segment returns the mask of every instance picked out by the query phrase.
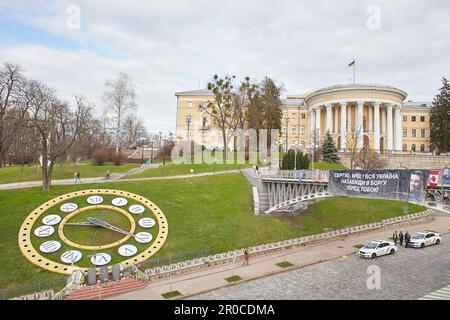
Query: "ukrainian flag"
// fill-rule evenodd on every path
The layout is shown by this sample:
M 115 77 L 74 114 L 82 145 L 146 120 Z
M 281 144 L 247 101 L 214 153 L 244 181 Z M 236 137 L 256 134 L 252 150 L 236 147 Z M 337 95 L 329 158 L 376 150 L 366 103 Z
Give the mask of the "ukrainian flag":
M 356 61 L 354 60 L 347 66 L 350 67 L 351 67 L 355 65 Z

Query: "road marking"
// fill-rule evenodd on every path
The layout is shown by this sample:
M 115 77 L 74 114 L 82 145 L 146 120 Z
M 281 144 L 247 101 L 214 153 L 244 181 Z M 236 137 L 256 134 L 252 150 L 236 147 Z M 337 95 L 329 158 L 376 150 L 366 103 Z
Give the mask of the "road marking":
M 439 290 L 433 292 L 419 299 L 420 300 L 450 300 L 450 285 L 448 286 L 443 288 Z

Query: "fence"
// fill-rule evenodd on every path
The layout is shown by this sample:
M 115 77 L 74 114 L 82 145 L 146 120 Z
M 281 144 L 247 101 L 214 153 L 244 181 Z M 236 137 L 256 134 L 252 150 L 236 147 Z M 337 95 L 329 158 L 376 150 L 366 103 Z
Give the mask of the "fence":
M 16 285 L 8 288 L 0 289 L 0 300 L 5 300 L 19 297 L 24 295 L 28 295 L 46 290 L 53 289 L 56 291 L 58 291 L 66 285 L 67 281 L 67 276 L 56 276 L 58 277 L 46 280 L 41 280 L 31 283 L 23 285 Z
M 170 265 L 174 263 L 177 263 L 192 259 L 204 257 L 212 254 L 212 251 L 204 249 L 200 250 L 187 252 L 177 253 L 169 255 L 155 257 L 147 260 L 140 265 L 139 267 L 141 270 L 150 269 L 157 267 L 160 267 L 166 265 Z

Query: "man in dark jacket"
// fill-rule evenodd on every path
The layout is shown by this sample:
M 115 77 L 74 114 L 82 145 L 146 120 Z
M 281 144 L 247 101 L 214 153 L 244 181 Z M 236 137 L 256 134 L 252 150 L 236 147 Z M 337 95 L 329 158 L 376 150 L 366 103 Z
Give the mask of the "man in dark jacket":
M 397 245 L 398 239 L 398 235 L 397 231 L 395 231 L 392 238 L 395 244 L 396 245 Z
M 407 231 L 405 235 L 405 248 L 407 248 L 410 242 L 411 237 L 408 231 Z
M 404 236 L 402 231 L 400 231 L 399 236 L 400 246 L 404 245 L 403 244 L 403 242 Z

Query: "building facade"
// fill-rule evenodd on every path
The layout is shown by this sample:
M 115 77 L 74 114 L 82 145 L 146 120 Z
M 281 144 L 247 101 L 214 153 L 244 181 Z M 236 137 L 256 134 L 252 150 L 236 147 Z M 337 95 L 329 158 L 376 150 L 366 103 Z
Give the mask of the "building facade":
M 407 93 L 397 88 L 381 85 L 336 85 L 305 94 L 299 95 L 288 95 L 283 102 L 283 115 L 280 142 L 284 150 L 294 147 L 305 150 L 320 147 L 327 131 L 332 135 L 339 150 L 343 151 L 354 148 L 361 149 L 365 148 L 380 152 L 431 152 L 429 117 L 431 103 L 406 101 Z M 179 140 L 192 140 L 209 148 L 222 147 L 222 136 L 214 128 L 208 116 L 200 111 L 200 105 L 214 98 L 211 92 L 207 90 L 195 90 L 176 93 L 177 99 L 177 136 Z

